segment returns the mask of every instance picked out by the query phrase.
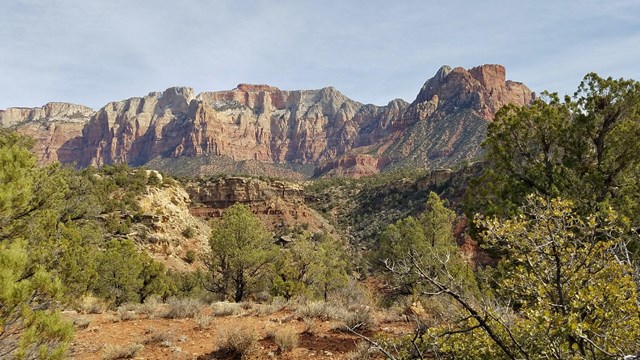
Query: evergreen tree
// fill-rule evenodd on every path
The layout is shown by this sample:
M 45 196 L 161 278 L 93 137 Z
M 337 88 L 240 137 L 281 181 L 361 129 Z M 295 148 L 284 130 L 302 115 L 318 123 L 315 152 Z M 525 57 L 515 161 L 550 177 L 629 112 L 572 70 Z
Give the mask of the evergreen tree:
M 141 275 L 142 281 L 142 286 L 140 293 L 141 301 L 144 302 L 150 295 L 158 295 L 165 299 L 170 294 L 177 292 L 175 286 L 167 274 L 165 266 L 161 263 L 155 260 L 145 253 L 141 253 L 140 258 L 142 265 Z
M 611 211 L 606 220 L 593 216 L 585 218 L 577 214 L 569 201 L 530 196 L 517 215 L 507 220 L 496 217 L 478 220 L 485 230 L 482 235 L 487 244 L 500 244 L 506 253 L 499 266 L 504 275 L 496 279 L 497 301 L 490 301 L 486 298 L 479 299 L 468 293 L 464 293 L 444 279 L 454 277 L 446 267 L 439 268 L 436 273 L 423 269 L 415 260 L 413 270 L 424 287 L 423 293 L 430 297 L 441 297 L 452 304 L 450 313 L 458 316 L 455 320 L 437 324 L 395 344 L 402 356 L 417 352 L 438 358 L 453 359 L 619 359 L 626 355 L 635 354 L 640 343 L 640 310 L 637 300 L 637 288 L 633 280 L 633 270 L 628 264 L 617 260 L 612 249 L 617 242 L 616 213 Z
M 327 301 L 329 294 L 345 286 L 348 282 L 348 276 L 350 264 L 343 245 L 332 238 L 323 234 L 312 239 L 307 236 L 297 239 L 281 250 L 275 264 L 275 274 L 272 281 L 272 292 L 277 296 L 282 296 L 287 300 L 298 295 L 304 295 L 321 298 Z
M 316 243 L 314 255 L 315 261 L 310 263 L 309 270 L 310 288 L 316 295 L 327 301 L 330 293 L 334 292 L 346 286 L 349 280 L 350 261 L 346 252 L 343 244 L 326 235 L 320 238 Z
M 411 295 L 417 295 L 424 289 L 421 280 L 422 275 L 416 271 L 418 266 L 421 270 L 434 275 L 443 274 L 441 270 L 446 268 L 446 275 L 439 279 L 466 291 L 475 291 L 477 287 L 471 267 L 462 259 L 459 249 L 454 240 L 452 229 L 455 213 L 451 210 L 445 207 L 438 195 L 432 192 L 428 198 L 426 209 L 417 220 L 412 217 L 408 217 L 388 226 L 381 236 L 380 246 L 378 257 L 383 262 L 385 272 L 387 272 L 389 281 L 400 294 Z
M 40 168 L 35 167 L 35 158 L 29 150 L 33 142 L 23 137 L 5 130 L 0 130 L 0 358 L 64 358 L 72 335 L 72 326 L 61 319 L 58 312 L 53 310 L 56 300 L 60 300 L 63 288 L 59 279 L 46 270 L 41 254 L 45 252 L 43 244 L 49 239 L 49 234 L 56 229 L 59 222 L 59 204 L 64 192 L 57 192 L 58 187 L 65 189 L 62 177 L 58 176 L 58 167 Z M 41 227 L 45 225 L 53 225 L 53 229 Z
M 274 246 L 265 227 L 246 205 L 236 204 L 227 209 L 218 223 L 214 224 L 210 241 L 211 252 L 202 259 L 208 269 L 211 278 L 207 285 L 208 289 L 223 296 L 239 302 L 264 286 L 266 277 L 272 273 L 270 268 L 276 254 Z
M 592 72 L 585 76 L 573 98 L 567 97 L 562 102 L 556 94 L 545 93 L 530 106 L 526 107 L 508 105 L 499 110 L 493 122 L 489 125 L 487 137 L 483 144 L 488 164 L 483 176 L 473 183 L 466 195 L 466 208 L 471 218 L 475 212 L 508 217 L 516 213 L 528 195 L 532 193 L 549 199 L 559 197 L 572 200 L 577 211 L 584 216 L 601 213 L 604 217 L 610 207 L 619 214 L 620 227 L 627 231 L 640 225 L 640 141 L 640 83 L 632 80 L 602 78 Z M 619 239 L 624 243 L 630 243 L 630 250 L 640 256 L 640 245 L 633 235 Z
M 0 358 L 33 359 L 64 359 L 73 335 L 72 325 L 62 320 L 58 311 L 51 309 L 55 302 L 61 298 L 63 287 L 60 281 L 41 267 L 30 267 L 27 253 L 23 241 L 17 240 L 8 245 L 4 243 L 0 244 Z
M 117 306 L 127 302 L 140 302 L 140 292 L 144 285 L 144 280 L 142 276 L 143 266 L 138 253 L 132 240 L 123 240 L 113 239 L 108 243 L 104 252 L 99 255 L 97 268 L 98 276 L 96 284 L 95 293 L 111 301 Z
M 295 241 L 286 248 L 280 249 L 279 254 L 275 261 L 274 272 L 272 283 L 272 294 L 276 296 L 281 296 L 288 300 L 295 296 L 306 294 L 310 283 L 309 274 L 309 269 L 310 265 L 315 259 L 314 245 L 308 238 L 303 238 Z

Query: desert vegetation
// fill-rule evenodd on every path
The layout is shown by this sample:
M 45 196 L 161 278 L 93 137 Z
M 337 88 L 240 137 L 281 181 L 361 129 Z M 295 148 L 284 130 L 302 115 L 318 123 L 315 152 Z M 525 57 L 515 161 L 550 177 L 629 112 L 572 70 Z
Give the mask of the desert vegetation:
M 181 186 L 169 176 L 122 165 L 77 170 L 59 165 L 36 166 L 31 140 L 2 129 L 0 136 L 0 358 L 33 359 L 91 358 L 120 359 L 143 355 L 176 358 L 295 358 L 316 355 L 331 358 L 452 359 L 612 359 L 640 355 L 640 241 L 638 234 L 640 159 L 640 84 L 630 80 L 605 79 L 589 73 L 573 97 L 562 98 L 547 92 L 527 108 L 508 104 L 497 113 L 487 132 L 483 162 L 440 173 L 404 170 L 358 180 L 338 179 L 320 180 L 307 186 L 314 207 L 335 226 L 336 231 L 315 231 L 299 224 L 283 235 L 268 227 L 246 204 L 234 203 L 209 223 L 211 234 L 204 248 L 189 247 L 182 255 L 186 269 L 168 268 L 167 261 L 149 254 L 144 247 L 154 229 L 145 219 L 166 214 L 146 215 L 139 203 L 140 196 L 155 189 Z M 131 331 L 121 342 L 86 348 L 105 329 Z M 180 224 L 175 235 L 182 241 L 194 241 L 200 231 L 190 224 Z M 475 261 L 459 249 L 470 238 L 488 261 Z

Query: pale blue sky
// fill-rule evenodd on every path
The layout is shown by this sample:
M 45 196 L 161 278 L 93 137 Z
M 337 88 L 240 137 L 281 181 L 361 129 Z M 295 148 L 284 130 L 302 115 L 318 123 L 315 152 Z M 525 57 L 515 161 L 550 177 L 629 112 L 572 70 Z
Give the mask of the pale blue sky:
M 0 0 L 0 109 L 12 106 L 39 106 L 50 101 L 63 101 L 83 104 L 97 109 L 109 101 L 142 95 L 172 86 L 191 86 L 197 92 L 230 89 L 241 83 L 265 83 L 284 89 L 310 89 L 333 86 L 354 100 L 383 105 L 393 98 L 414 99 L 423 83 L 443 65 L 470 67 L 486 63 L 498 63 L 507 66 L 507 78 L 525 83 L 536 92 L 546 89 L 571 94 L 587 71 L 595 71 L 602 75 L 640 79 L 640 0 L 618 1 L 589 0 L 497 1 L 458 0 L 439 1 L 319 0 L 242 1 L 151 0 Z

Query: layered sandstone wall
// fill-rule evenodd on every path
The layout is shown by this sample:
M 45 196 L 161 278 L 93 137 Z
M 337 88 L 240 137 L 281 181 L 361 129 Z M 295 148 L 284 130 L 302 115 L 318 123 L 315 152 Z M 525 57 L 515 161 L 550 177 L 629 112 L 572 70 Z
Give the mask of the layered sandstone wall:
M 180 87 L 108 104 L 95 113 L 90 109 L 69 104 L 52 103 L 37 109 L 8 109 L 0 113 L 0 125 L 17 127 L 19 131 L 36 137 L 38 155 L 42 163 L 58 161 L 87 166 L 125 162 L 134 165 L 142 165 L 157 157 L 206 156 L 222 155 L 237 161 L 251 160 L 279 164 L 311 164 L 319 175 L 329 172 L 358 176 L 379 170 L 410 155 L 426 164 L 445 165 L 464 157 L 477 156 L 480 134 L 499 108 L 506 103 L 529 104 L 535 95 L 521 83 L 507 81 L 504 67 L 499 65 L 484 65 L 471 69 L 442 67 L 435 76 L 427 81 L 411 104 L 399 99 L 391 101 L 385 106 L 357 103 L 331 87 L 315 90 L 286 91 L 266 85 L 241 84 L 229 91 L 205 92 L 195 96 L 193 89 Z
M 35 108 L 9 108 L 5 110 L 0 110 L 0 127 L 8 128 L 15 127 L 21 133 L 33 137 L 36 142 L 33 150 L 40 164 L 49 164 L 57 161 L 71 163 L 78 160 L 78 155 L 83 149 L 83 144 L 80 138 L 84 127 L 95 113 L 92 109 L 81 105 L 58 102 L 51 102 L 41 107 Z

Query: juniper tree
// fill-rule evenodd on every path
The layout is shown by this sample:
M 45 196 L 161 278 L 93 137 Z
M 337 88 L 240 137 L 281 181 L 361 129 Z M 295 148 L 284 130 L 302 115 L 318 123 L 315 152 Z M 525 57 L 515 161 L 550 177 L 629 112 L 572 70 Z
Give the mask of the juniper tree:
M 275 254 L 275 248 L 265 227 L 257 217 L 253 214 L 248 206 L 236 203 L 225 211 L 220 221 L 213 225 L 211 237 L 209 241 L 211 252 L 203 257 L 203 261 L 209 270 L 210 280 L 205 286 L 211 291 L 238 302 L 242 301 L 249 295 L 263 287 L 267 276 L 271 274 L 271 267 Z

